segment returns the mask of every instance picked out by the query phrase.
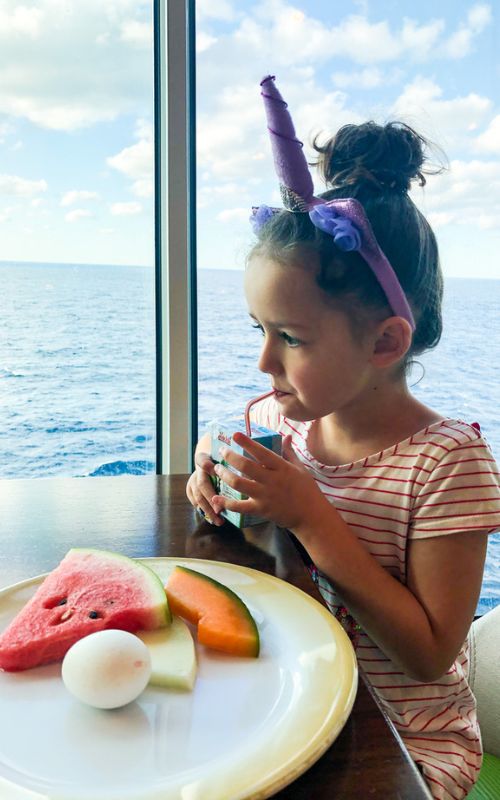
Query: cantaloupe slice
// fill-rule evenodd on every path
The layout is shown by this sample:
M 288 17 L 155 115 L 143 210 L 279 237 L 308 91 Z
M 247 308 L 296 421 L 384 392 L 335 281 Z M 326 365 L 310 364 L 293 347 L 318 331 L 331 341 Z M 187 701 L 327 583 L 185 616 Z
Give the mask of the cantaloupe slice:
M 148 684 L 176 689 L 192 690 L 196 678 L 197 666 L 195 649 L 192 635 L 186 623 L 178 617 L 174 617 L 169 627 L 151 631 L 141 631 L 136 634 L 146 645 L 151 656 L 152 670 Z
M 171 613 L 182 617 L 197 626 L 198 641 L 207 647 L 237 656 L 258 657 L 260 645 L 258 629 L 252 616 L 245 604 L 232 590 L 208 576 L 186 567 L 177 566 L 172 573 L 166 585 L 166 591 Z

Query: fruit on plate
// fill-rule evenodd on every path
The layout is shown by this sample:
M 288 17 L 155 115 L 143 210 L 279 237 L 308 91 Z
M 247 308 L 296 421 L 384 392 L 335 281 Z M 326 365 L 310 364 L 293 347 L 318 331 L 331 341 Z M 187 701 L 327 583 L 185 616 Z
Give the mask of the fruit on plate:
M 170 624 L 171 617 L 163 585 L 156 573 L 140 562 L 112 552 L 87 548 L 75 548 L 70 550 L 58 566 L 47 576 L 34 595 L 15 617 L 0 637 L 0 668 L 9 671 L 17 671 L 60 660 L 75 642 L 91 633 L 110 628 L 134 632 L 140 629 L 154 629 Z
M 173 617 L 171 625 L 167 627 L 149 631 L 140 631 L 136 634 L 148 648 L 151 659 L 152 669 L 149 684 L 173 689 L 192 690 L 194 685 L 197 669 L 196 653 L 192 635 L 186 623 L 178 617 Z
M 172 572 L 166 586 L 166 591 L 171 612 L 186 619 L 197 626 L 198 641 L 207 647 L 233 655 L 252 657 L 258 656 L 260 644 L 257 626 L 249 610 L 240 598 L 230 589 L 216 580 L 194 570 L 178 565 Z

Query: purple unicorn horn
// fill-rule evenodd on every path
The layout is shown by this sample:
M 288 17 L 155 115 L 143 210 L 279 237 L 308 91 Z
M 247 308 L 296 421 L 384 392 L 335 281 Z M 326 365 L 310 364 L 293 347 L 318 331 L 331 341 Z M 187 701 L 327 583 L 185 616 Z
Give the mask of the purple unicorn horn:
M 287 106 L 275 84 L 275 76 L 268 75 L 260 83 L 271 141 L 276 172 L 279 179 L 282 198 L 285 206 L 288 210 L 307 211 L 319 201 L 314 195 L 313 181 L 303 151 L 303 144 L 296 136 L 294 126 Z
M 396 273 L 378 243 L 368 218 L 361 203 L 353 198 L 339 198 L 326 201 L 314 196 L 312 178 L 302 148 L 302 144 L 296 137 L 293 123 L 286 104 L 274 83 L 275 77 L 269 75 L 260 82 L 271 140 L 276 172 L 278 176 L 284 206 L 288 211 L 307 212 L 313 224 L 319 229 L 331 235 L 340 251 L 357 251 L 372 270 L 386 296 L 388 303 L 395 314 L 407 320 L 412 330 L 416 328 L 411 308 Z M 257 231 L 278 210 L 262 206 L 253 208 L 251 221 Z

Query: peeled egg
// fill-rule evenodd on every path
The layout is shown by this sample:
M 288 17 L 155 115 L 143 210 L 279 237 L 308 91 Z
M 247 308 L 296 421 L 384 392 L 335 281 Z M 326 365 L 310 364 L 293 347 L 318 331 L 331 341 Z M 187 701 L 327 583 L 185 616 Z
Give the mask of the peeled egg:
M 138 637 L 125 631 L 111 629 L 97 632 L 80 639 L 67 651 L 62 664 L 62 679 L 68 691 L 81 701 L 91 706 L 102 709 L 118 708 L 136 699 L 145 688 L 151 675 L 151 658 L 147 647 Z

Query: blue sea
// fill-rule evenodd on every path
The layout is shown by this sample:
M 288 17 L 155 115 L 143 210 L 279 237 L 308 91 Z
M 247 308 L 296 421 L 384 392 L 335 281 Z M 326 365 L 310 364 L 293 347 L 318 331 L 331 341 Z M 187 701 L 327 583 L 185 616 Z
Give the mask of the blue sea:
M 155 471 L 155 444 L 154 276 L 152 268 L 138 267 L 6 263 L 0 264 L 0 478 L 140 474 Z M 447 279 L 444 309 L 445 335 L 436 350 L 421 357 L 410 378 L 415 395 L 445 415 L 479 422 L 496 458 L 500 461 L 500 369 L 500 327 L 497 320 L 500 303 L 500 280 Z M 268 389 L 268 381 L 256 368 L 261 336 L 251 327 L 244 302 L 241 271 L 200 270 L 198 274 L 199 378 L 199 427 L 201 432 L 209 419 L 240 413 L 249 398 Z M 500 534 L 495 534 L 490 540 L 482 603 L 484 607 L 500 601 Z

